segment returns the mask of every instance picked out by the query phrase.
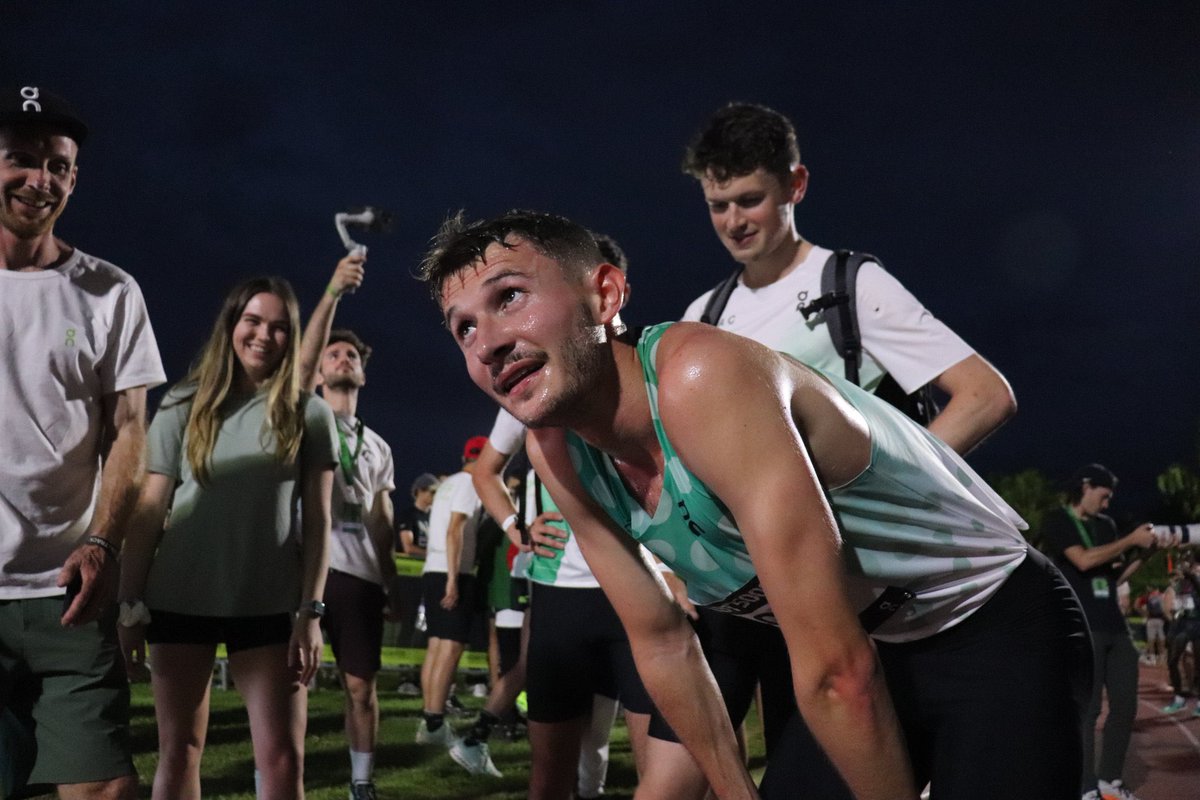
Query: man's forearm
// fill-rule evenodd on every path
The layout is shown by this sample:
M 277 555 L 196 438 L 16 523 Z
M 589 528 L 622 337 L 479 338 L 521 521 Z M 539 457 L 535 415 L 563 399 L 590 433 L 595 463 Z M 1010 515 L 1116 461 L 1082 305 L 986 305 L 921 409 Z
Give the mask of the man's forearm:
M 394 523 L 391 501 L 386 492 L 381 492 L 376 495 L 376 499 L 366 522 L 368 535 L 376 552 L 381 574 L 386 584 L 395 575 L 394 546 L 392 534 Z
M 746 771 L 726 709 L 696 638 L 675 608 L 672 612 L 679 617 L 680 625 L 672 634 L 649 636 L 641 646 L 631 640 L 638 671 L 653 701 L 708 779 L 714 796 L 721 798 L 757 798 L 753 782 Z
M 459 571 L 463 544 L 463 539 L 465 524 L 465 517 L 455 512 L 452 516 L 447 532 L 446 545 L 448 583 L 456 584 Z
M 99 498 L 87 534 L 99 536 L 119 547 L 124 538 L 126 526 L 135 508 L 145 472 L 145 457 L 146 435 L 144 423 L 144 389 L 141 390 L 140 408 L 128 408 L 123 418 L 118 420 L 113 439 L 102 464 Z M 132 405 L 139 406 L 135 398 Z

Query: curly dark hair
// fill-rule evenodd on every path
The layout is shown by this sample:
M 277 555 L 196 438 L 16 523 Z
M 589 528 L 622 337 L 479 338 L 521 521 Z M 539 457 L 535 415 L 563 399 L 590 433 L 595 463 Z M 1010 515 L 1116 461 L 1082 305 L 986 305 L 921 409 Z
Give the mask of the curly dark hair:
M 710 175 L 719 182 L 750 174 L 760 167 L 777 177 L 785 186 L 790 183 L 792 169 L 800 163 L 800 153 L 794 128 L 785 116 L 765 106 L 745 103 L 732 103 L 717 111 L 691 140 L 686 149 L 682 164 L 682 171 L 699 179 Z
M 565 269 L 582 272 L 604 261 L 593 235 L 585 228 L 564 217 L 535 211 L 513 210 L 492 219 L 466 222 L 464 212 L 460 211 L 445 221 L 432 240 L 429 248 L 418 269 L 418 279 L 427 284 L 435 301 L 440 301 L 441 290 L 446 280 L 473 263 L 482 261 L 488 247 L 496 243 L 511 250 L 515 245 L 513 238 L 527 242 L 541 254 L 556 261 Z
M 628 260 L 623 250 L 614 238 L 605 234 L 593 232 L 592 235 L 604 261 L 617 267 L 624 273 L 628 274 Z
M 333 344 L 342 342 L 349 343 L 358 352 L 361 366 L 365 369 L 368 360 L 372 352 L 372 348 L 368 345 L 354 332 L 348 329 L 335 329 L 330 332 L 326 347 Z

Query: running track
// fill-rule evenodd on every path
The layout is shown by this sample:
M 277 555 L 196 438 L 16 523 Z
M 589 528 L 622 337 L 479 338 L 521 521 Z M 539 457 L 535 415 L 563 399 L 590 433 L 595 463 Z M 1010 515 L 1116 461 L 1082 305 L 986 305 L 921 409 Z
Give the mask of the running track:
M 1160 710 L 1172 697 L 1165 667 L 1141 665 L 1140 671 L 1138 713 L 1125 766 L 1125 782 L 1141 800 L 1200 800 L 1200 717 L 1193 716 L 1194 701 L 1185 710 L 1170 716 L 1162 714 Z

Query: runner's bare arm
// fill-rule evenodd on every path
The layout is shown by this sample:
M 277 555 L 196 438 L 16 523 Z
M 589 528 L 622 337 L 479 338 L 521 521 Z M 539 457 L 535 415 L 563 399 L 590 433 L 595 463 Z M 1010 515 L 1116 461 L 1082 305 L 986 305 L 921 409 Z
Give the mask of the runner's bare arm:
M 803 381 L 822 381 L 813 373 L 802 372 L 759 344 L 715 331 L 682 327 L 663 336 L 658 351 L 659 409 L 666 432 L 682 462 L 730 508 L 788 646 L 797 701 L 807 725 L 859 799 L 893 800 L 917 795 L 903 739 L 875 650 L 847 599 L 838 530 L 796 420 Z M 814 387 L 819 415 L 844 438 L 848 462 L 870 451 L 865 424 L 856 431 L 857 414 L 843 415 L 836 402 Z M 837 466 L 854 473 L 854 463 Z
M 571 466 L 562 429 L 533 430 L 526 443 L 531 462 L 577 538 L 584 555 L 625 627 L 639 672 L 653 700 L 703 770 L 718 798 L 755 798 L 756 789 L 744 767 L 725 708 L 695 636 L 679 607 L 673 602 L 656 572 L 642 560 L 635 542 L 613 524 L 585 492 Z

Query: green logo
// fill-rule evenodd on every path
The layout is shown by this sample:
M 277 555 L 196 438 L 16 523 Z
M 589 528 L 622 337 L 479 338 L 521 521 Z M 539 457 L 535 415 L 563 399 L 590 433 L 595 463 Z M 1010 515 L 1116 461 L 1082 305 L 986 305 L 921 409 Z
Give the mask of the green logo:
M 76 329 L 72 328 L 68 328 L 66 331 L 66 337 L 65 346 L 72 347 L 76 346 L 75 337 L 76 333 Z

